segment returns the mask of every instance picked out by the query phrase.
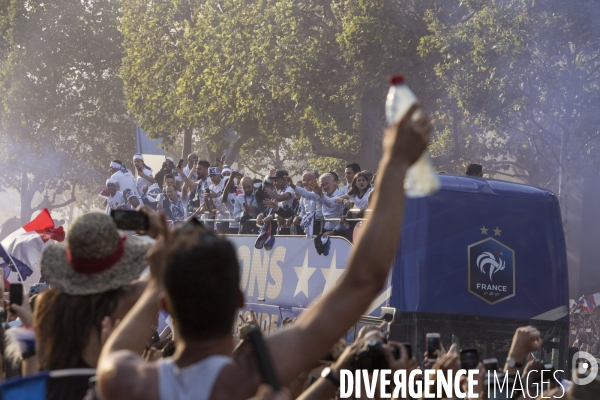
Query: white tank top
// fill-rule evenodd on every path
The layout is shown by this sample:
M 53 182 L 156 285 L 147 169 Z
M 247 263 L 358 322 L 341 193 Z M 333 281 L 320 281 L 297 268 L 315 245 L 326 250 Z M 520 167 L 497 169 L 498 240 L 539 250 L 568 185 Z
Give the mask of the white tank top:
M 214 383 L 225 365 L 232 363 L 232 358 L 220 355 L 216 355 L 204 359 L 197 363 L 181 369 L 176 364 L 172 358 L 159 359 L 158 364 L 158 382 L 160 399 L 165 400 L 169 399 L 176 400 L 206 400 L 210 399 Z

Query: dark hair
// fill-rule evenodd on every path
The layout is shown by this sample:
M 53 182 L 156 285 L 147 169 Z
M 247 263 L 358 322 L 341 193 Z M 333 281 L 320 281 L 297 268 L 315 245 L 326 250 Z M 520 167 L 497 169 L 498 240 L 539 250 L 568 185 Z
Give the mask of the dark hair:
M 329 171 L 329 173 L 333 175 L 335 181 L 338 181 L 339 179 L 339 177 L 337 173 L 333 171 Z
M 175 342 L 172 340 L 171 340 L 164 346 L 161 352 L 161 357 L 163 358 L 170 357 L 175 353 L 176 347 Z
M 347 164 L 345 168 L 351 168 L 355 174 L 361 171 L 359 164 L 355 163 L 349 163 L 351 164 Z
M 200 165 L 206 168 L 206 169 L 210 168 L 210 162 L 205 160 L 200 160 L 199 162 L 198 160 L 198 165 Z
M 165 174 L 164 179 L 165 180 L 170 178 L 175 179 L 173 174 Z
M 82 354 L 91 337 L 92 330 L 96 330 L 99 340 L 101 332 L 101 322 L 105 316 L 111 316 L 117 308 L 119 295 L 119 289 L 95 295 L 80 296 L 68 295 L 53 289 L 48 289 L 42 293 L 35 304 L 34 321 L 35 331 L 38 343 L 40 366 L 42 370 L 55 370 L 75 368 L 80 368 L 83 364 Z
M 229 241 L 203 229 L 197 228 L 179 232 L 167 249 L 165 258 L 166 262 L 163 276 L 167 303 L 171 314 L 176 322 L 178 333 L 184 338 L 194 340 L 204 340 L 224 336 L 232 331 L 232 326 L 240 297 L 240 273 L 236 250 Z
M 471 176 L 476 176 L 482 173 L 482 165 L 476 164 L 469 164 L 466 169 L 466 175 Z
M 357 184 L 357 179 L 358 177 L 362 177 L 367 181 L 368 185 L 365 190 L 365 192 L 369 189 L 370 185 L 371 186 L 367 175 L 363 170 L 355 175 L 352 181 L 350 186 L 351 186 L 347 193 L 349 195 L 357 195 L 359 194 L 359 190 Z

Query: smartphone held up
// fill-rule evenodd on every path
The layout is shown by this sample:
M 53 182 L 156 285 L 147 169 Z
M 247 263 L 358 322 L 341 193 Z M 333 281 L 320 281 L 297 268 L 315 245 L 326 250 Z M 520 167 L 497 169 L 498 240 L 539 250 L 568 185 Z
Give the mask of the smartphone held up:
M 111 210 L 111 216 L 114 220 L 116 224 L 118 229 L 122 230 L 133 231 L 145 231 L 149 229 L 149 219 L 147 215 L 141 212 L 130 210 Z

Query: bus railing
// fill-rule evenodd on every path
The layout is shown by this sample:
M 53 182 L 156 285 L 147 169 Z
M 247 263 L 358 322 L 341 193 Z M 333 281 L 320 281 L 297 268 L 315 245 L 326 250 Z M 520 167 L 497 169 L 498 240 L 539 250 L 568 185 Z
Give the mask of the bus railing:
M 246 219 L 243 221 L 239 221 L 235 219 L 231 218 L 225 218 L 221 219 L 213 217 L 214 218 L 197 218 L 200 223 L 204 224 L 209 223 L 217 224 L 221 223 L 238 222 L 252 222 L 256 223 L 259 221 L 256 219 Z M 315 222 L 320 221 L 318 234 L 322 234 L 324 228 L 325 222 L 340 222 L 340 218 L 331 218 L 315 219 Z M 344 222 L 354 222 L 361 223 L 367 219 L 365 218 L 344 218 Z M 176 226 L 182 224 L 186 222 L 186 220 L 167 220 L 170 226 Z M 313 236 L 317 236 L 314 233 Z

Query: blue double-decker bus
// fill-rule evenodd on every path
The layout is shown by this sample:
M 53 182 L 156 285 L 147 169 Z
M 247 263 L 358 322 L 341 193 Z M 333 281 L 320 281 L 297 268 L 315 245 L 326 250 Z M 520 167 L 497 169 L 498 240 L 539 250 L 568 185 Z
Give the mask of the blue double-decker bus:
M 568 277 L 566 249 L 558 198 L 550 191 L 529 186 L 501 181 L 441 174 L 441 191 L 424 199 L 407 199 L 402 235 L 387 286 L 367 311 L 361 323 L 373 323 L 385 319 L 390 321 L 391 339 L 412 342 L 417 356 L 423 357 L 425 333 L 438 332 L 446 349 L 454 342 L 461 347 L 478 347 L 483 358 L 496 357 L 501 365 L 508 351 L 515 328 L 532 324 L 541 331 L 544 339 L 544 352 L 539 355 L 559 369 L 565 369 L 569 323 L 568 304 Z M 255 236 L 229 236 L 237 247 L 242 269 L 242 287 L 246 296 L 246 307 L 240 314 L 255 310 L 262 327 L 267 332 L 278 328 L 284 318 L 296 316 L 336 283 L 342 275 L 352 245 L 344 238 L 333 238 L 326 254 L 318 255 L 312 239 L 299 236 L 278 236 L 271 251 L 258 250 L 253 247 Z

